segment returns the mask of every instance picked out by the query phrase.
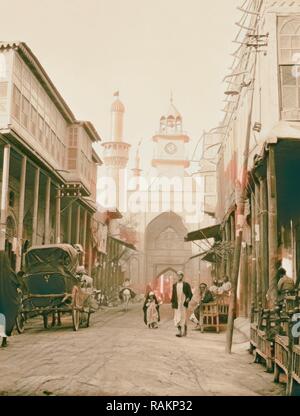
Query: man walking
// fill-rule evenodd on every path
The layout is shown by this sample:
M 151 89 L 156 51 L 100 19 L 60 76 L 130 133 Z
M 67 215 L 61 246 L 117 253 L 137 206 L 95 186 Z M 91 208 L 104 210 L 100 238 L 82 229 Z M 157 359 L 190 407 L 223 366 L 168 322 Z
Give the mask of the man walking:
M 177 337 L 182 337 L 187 335 L 187 310 L 190 302 L 193 296 L 192 292 L 191 287 L 187 282 L 184 282 L 184 272 L 178 272 L 177 274 L 178 278 L 178 282 L 173 285 L 172 298 L 171 303 L 174 310 L 174 323 L 178 330 Z

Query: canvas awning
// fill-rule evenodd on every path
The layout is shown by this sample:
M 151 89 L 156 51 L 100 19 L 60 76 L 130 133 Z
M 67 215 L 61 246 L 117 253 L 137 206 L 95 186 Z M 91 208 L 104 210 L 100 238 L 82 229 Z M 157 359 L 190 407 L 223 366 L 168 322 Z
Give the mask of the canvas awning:
M 186 242 L 201 240 L 208 239 L 212 238 L 219 239 L 220 230 L 221 226 L 222 225 L 218 224 L 213 226 L 208 227 L 189 233 L 185 239 Z
M 137 251 L 136 247 L 132 244 L 126 242 L 122 240 L 118 239 L 114 237 L 111 237 L 112 240 L 123 246 L 132 250 Z

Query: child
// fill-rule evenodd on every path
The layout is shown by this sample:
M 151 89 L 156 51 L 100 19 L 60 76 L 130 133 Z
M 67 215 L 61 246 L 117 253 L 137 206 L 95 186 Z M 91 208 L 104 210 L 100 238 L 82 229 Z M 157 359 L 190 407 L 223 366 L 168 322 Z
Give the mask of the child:
M 145 324 L 149 326 L 147 327 L 150 329 L 157 329 L 158 327 L 159 316 L 158 309 L 158 303 L 154 293 L 152 292 L 151 291 L 146 299 L 144 306 L 145 318 Z

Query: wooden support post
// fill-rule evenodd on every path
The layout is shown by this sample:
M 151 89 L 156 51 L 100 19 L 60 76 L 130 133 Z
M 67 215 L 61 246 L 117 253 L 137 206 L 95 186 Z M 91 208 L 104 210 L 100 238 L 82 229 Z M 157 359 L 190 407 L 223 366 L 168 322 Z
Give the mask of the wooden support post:
M 256 281 L 257 285 L 256 290 L 257 296 L 257 300 L 259 304 L 262 302 L 262 281 L 261 262 L 260 243 L 262 236 L 261 238 L 260 215 L 260 188 L 259 183 L 255 183 L 255 239 L 255 246 L 256 268 Z
M 23 155 L 22 159 L 20 177 L 20 183 L 19 206 L 18 220 L 17 231 L 17 236 L 18 246 L 16 254 L 16 272 L 20 271 L 22 266 L 22 257 L 23 249 L 22 251 L 23 243 L 23 229 L 24 217 L 25 199 L 26 177 L 27 161 L 27 157 Z
M 90 256 L 90 248 L 88 243 L 87 245 L 87 211 L 84 207 L 83 216 L 82 237 L 82 244 L 84 252 L 83 255 L 83 263 L 85 266 L 86 253 L 88 253 L 89 269 L 90 269 L 91 264 L 92 260 Z M 89 235 L 89 239 L 90 241 L 90 237 Z
M 46 181 L 45 201 L 45 215 L 44 234 L 44 244 L 49 244 L 50 242 L 50 212 L 51 192 L 51 178 L 47 176 Z
M 67 242 L 70 244 L 72 244 L 72 204 L 71 204 L 68 209 L 67 232 Z
M 60 244 L 61 242 L 61 193 L 60 189 L 57 189 L 56 194 L 56 205 L 55 232 L 55 239 L 57 244 Z
M 230 221 L 229 218 L 225 225 L 225 229 L 226 241 L 228 244 L 229 245 L 232 243 L 231 236 Z M 225 266 L 226 275 L 230 277 L 231 273 L 231 252 L 228 252 L 226 262 L 226 268 Z M 222 278 L 224 277 L 223 275 Z
M 275 306 L 277 299 L 277 285 L 276 276 L 278 264 L 278 235 L 277 212 L 277 191 L 276 174 L 275 153 L 275 149 L 273 145 L 270 145 L 268 158 L 267 169 L 268 197 L 268 210 L 269 214 L 268 221 L 268 238 L 269 260 L 269 295 L 268 297 L 269 307 L 272 308 Z
M 251 241 L 252 245 L 251 254 L 251 303 L 255 303 L 255 307 L 257 304 L 257 293 L 256 289 L 257 285 L 256 268 L 256 263 L 255 236 L 255 194 L 253 191 L 251 194 Z
M 32 230 L 32 246 L 35 246 L 37 243 L 37 239 L 38 219 L 39 197 L 39 193 L 40 173 L 40 168 L 36 168 L 35 171 L 34 188 L 33 205 L 33 209 Z
M 264 308 L 266 305 L 266 295 L 268 290 L 269 284 L 269 278 L 268 271 L 269 267 L 268 260 L 268 215 L 267 184 L 265 178 L 261 178 L 260 181 L 260 231 L 260 248 L 261 270 L 261 280 L 262 300 L 262 304 Z
M 239 316 L 242 317 L 247 317 L 247 309 L 248 287 L 248 264 L 247 251 L 247 247 L 246 243 L 242 243 L 241 255 L 240 286 L 239 307 Z
M 4 145 L 3 160 L 2 175 L 1 198 L 1 203 L 0 226 L 0 250 L 3 251 L 5 250 L 6 231 L 7 217 L 8 195 L 9 178 L 10 160 L 10 145 Z
M 80 225 L 81 209 L 80 205 L 77 206 L 76 223 L 76 235 L 75 242 L 76 244 L 80 244 Z

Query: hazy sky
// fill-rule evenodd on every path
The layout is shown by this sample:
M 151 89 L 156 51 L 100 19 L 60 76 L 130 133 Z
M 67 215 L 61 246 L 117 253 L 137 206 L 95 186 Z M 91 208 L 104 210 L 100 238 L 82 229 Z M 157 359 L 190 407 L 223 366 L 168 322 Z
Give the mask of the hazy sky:
M 221 111 L 225 85 L 221 83 L 232 61 L 230 54 L 237 46 L 231 43 L 238 29 L 234 24 L 239 18 L 240 14 L 236 9 L 242 0 L 40 0 L 1 0 L 1 22 L 0 31 L 2 40 L 24 40 L 36 55 L 78 119 L 86 119 L 92 121 L 103 139 L 109 139 L 110 125 L 110 108 L 113 94 L 117 89 L 126 107 L 125 137 L 134 146 L 141 138 L 149 140 L 158 127 L 160 116 L 167 111 L 171 89 L 174 96 L 174 102 L 183 117 L 184 127 L 196 144 L 203 131 L 216 126 L 222 117 Z

